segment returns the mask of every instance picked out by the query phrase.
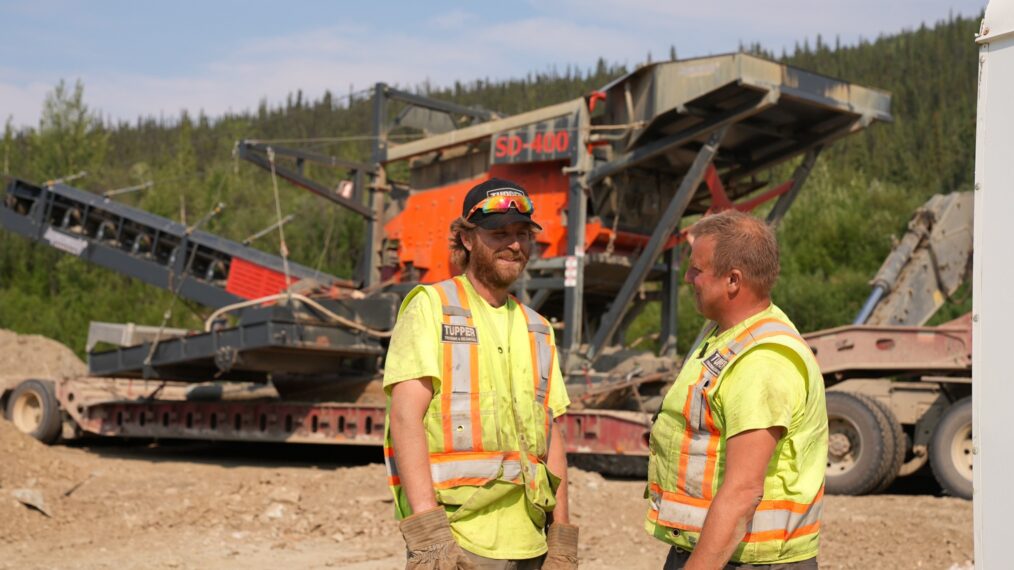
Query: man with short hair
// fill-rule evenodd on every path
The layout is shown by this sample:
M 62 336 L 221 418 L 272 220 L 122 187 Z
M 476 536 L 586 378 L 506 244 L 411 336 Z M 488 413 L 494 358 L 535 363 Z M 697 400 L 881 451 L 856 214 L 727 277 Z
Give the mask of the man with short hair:
M 470 189 L 464 200 L 461 217 L 451 224 L 451 258 L 464 274 L 433 285 L 415 287 L 403 301 L 386 360 L 384 386 L 388 396 L 385 451 L 397 517 L 408 547 L 408 569 L 568 569 L 577 567 L 577 527 L 569 525 L 565 444 L 556 423 L 570 405 L 557 360 L 553 329 L 548 321 L 507 293 L 524 269 L 540 226 L 531 219 L 534 207 L 526 191 L 515 183 L 493 178 Z
M 698 312 L 715 323 L 713 331 L 687 356 L 678 377 L 666 395 L 650 433 L 647 532 L 672 546 L 663 569 L 780 568 L 816 568 L 828 437 L 823 381 L 814 356 L 787 316 L 769 300 L 779 270 L 778 248 L 771 228 L 758 219 L 734 210 L 703 218 L 690 229 L 692 251 L 685 279 L 693 288 Z

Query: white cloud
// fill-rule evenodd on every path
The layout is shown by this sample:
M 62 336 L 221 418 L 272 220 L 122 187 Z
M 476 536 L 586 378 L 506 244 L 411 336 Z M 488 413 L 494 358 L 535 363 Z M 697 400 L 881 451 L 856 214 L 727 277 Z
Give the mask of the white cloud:
M 453 10 L 448 12 L 439 14 L 431 18 L 427 22 L 427 26 L 440 30 L 452 30 L 459 27 L 471 25 L 479 20 L 475 14 L 461 10 Z
M 438 34 L 422 32 L 410 34 L 344 26 L 323 28 L 252 40 L 206 63 L 202 68 L 186 75 L 161 75 L 155 70 L 141 75 L 102 71 L 82 74 L 86 100 L 92 107 L 117 120 L 134 120 L 138 115 L 175 116 L 184 108 L 193 113 L 202 110 L 211 115 L 254 108 L 263 97 L 276 104 L 298 89 L 313 98 L 329 89 L 338 96 L 344 95 L 350 84 L 357 89 L 369 87 L 379 80 L 408 87 L 429 81 L 436 85 L 447 85 L 459 80 L 517 77 L 531 70 L 533 61 L 550 61 L 563 65 L 569 62 L 587 65 L 600 53 L 617 53 L 621 44 L 636 45 L 636 38 L 597 26 L 586 26 L 570 21 L 541 17 L 483 26 L 453 26 Z M 61 77 L 25 73 L 13 80 L 0 73 L 0 110 L 14 116 L 15 125 L 33 125 L 37 120 L 43 93 L 52 88 Z M 609 35 L 609 42 L 597 41 L 595 51 L 588 51 L 588 39 Z M 443 21 L 471 17 L 461 13 Z
M 36 128 L 46 93 L 54 88 L 58 80 L 52 82 L 6 66 L 0 68 L 0 125 L 10 119 L 15 127 L 30 126 Z
M 527 16 L 484 21 L 474 13 L 456 9 L 399 29 L 364 24 L 327 26 L 253 39 L 207 55 L 204 63 L 188 72 L 167 74 L 154 69 L 134 74 L 103 68 L 98 60 L 93 71 L 77 73 L 65 78 L 83 80 L 87 104 L 111 118 L 133 121 L 138 115 L 177 116 L 181 109 L 212 115 L 255 108 L 262 98 L 275 105 L 300 88 L 308 98 L 317 98 L 327 89 L 341 97 L 352 84 L 359 90 L 381 81 L 408 87 L 427 82 L 439 86 L 481 78 L 504 79 L 546 69 L 549 65 L 591 67 L 600 55 L 611 62 L 638 63 L 650 51 L 658 58 L 665 57 L 672 43 L 682 57 L 736 50 L 737 43 L 758 40 L 772 49 L 821 33 L 831 42 L 836 34 L 875 37 L 877 32 L 917 26 L 911 14 L 933 20 L 944 17 L 949 0 L 930 0 L 937 14 L 910 0 L 885 3 L 874 0 L 856 0 L 852 3 L 775 0 L 760 4 L 750 0 L 727 0 L 723 2 L 657 2 L 650 0 L 570 0 L 557 4 L 532 3 Z M 57 74 L 0 68 L 0 119 L 13 116 L 15 125 L 36 125 L 44 94 L 62 78 Z M 952 0 L 974 6 L 981 0 Z
M 861 36 L 870 40 L 882 33 L 890 33 L 918 27 L 921 23 L 932 24 L 947 17 L 950 11 L 969 17 L 974 16 L 985 7 L 986 0 L 856 0 L 850 2 L 809 0 L 770 0 L 759 3 L 754 0 L 724 0 L 709 2 L 692 2 L 645 0 L 564 0 L 558 7 L 570 11 L 579 10 L 591 20 L 597 16 L 623 27 L 641 30 L 645 38 L 658 38 L 664 36 L 682 52 L 698 54 L 714 50 L 715 40 L 723 38 L 727 42 L 759 40 L 770 49 L 791 48 L 795 42 L 814 38 L 819 34 L 832 41 L 835 36 L 841 36 L 843 41 L 853 42 Z M 730 43 L 728 50 L 736 49 L 735 43 Z M 700 49 L 702 43 L 710 48 Z

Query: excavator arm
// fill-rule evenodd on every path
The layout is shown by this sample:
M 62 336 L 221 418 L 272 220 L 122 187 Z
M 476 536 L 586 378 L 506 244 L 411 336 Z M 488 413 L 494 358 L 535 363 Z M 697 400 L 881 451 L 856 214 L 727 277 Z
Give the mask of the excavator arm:
M 853 324 L 915 326 L 924 325 L 965 281 L 971 267 L 973 231 L 973 197 L 971 192 L 960 192 L 944 195 L 935 195 L 916 211 L 908 225 L 908 230 L 889 255 L 872 281 L 873 290 Z

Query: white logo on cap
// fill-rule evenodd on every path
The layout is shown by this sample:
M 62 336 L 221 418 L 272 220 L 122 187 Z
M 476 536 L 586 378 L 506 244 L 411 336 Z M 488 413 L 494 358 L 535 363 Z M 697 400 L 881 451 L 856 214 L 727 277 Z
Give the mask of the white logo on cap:
M 498 196 L 523 196 L 526 194 L 519 190 L 512 188 L 497 188 L 499 189 L 488 190 L 486 193 L 487 197 Z

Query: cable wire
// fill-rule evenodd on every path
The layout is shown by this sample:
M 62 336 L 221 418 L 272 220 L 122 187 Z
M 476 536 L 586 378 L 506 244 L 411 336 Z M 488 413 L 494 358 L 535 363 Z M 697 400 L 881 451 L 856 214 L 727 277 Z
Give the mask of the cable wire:
M 285 278 L 286 292 L 289 292 L 291 285 L 291 279 L 288 258 L 288 250 L 285 239 L 280 202 L 280 198 L 277 180 L 274 149 L 267 147 L 267 154 L 270 165 L 276 214 L 276 219 L 279 235 L 279 249 L 283 264 L 283 269 Z
M 259 305 L 280 300 L 296 301 L 307 306 L 339 324 L 378 338 L 390 338 L 394 331 L 384 331 L 372 328 L 337 314 L 315 301 L 303 295 L 288 291 L 259 298 L 236 303 L 219 308 L 210 315 L 205 322 L 204 328 L 207 333 L 211 331 L 215 320 L 227 313 L 250 306 Z

